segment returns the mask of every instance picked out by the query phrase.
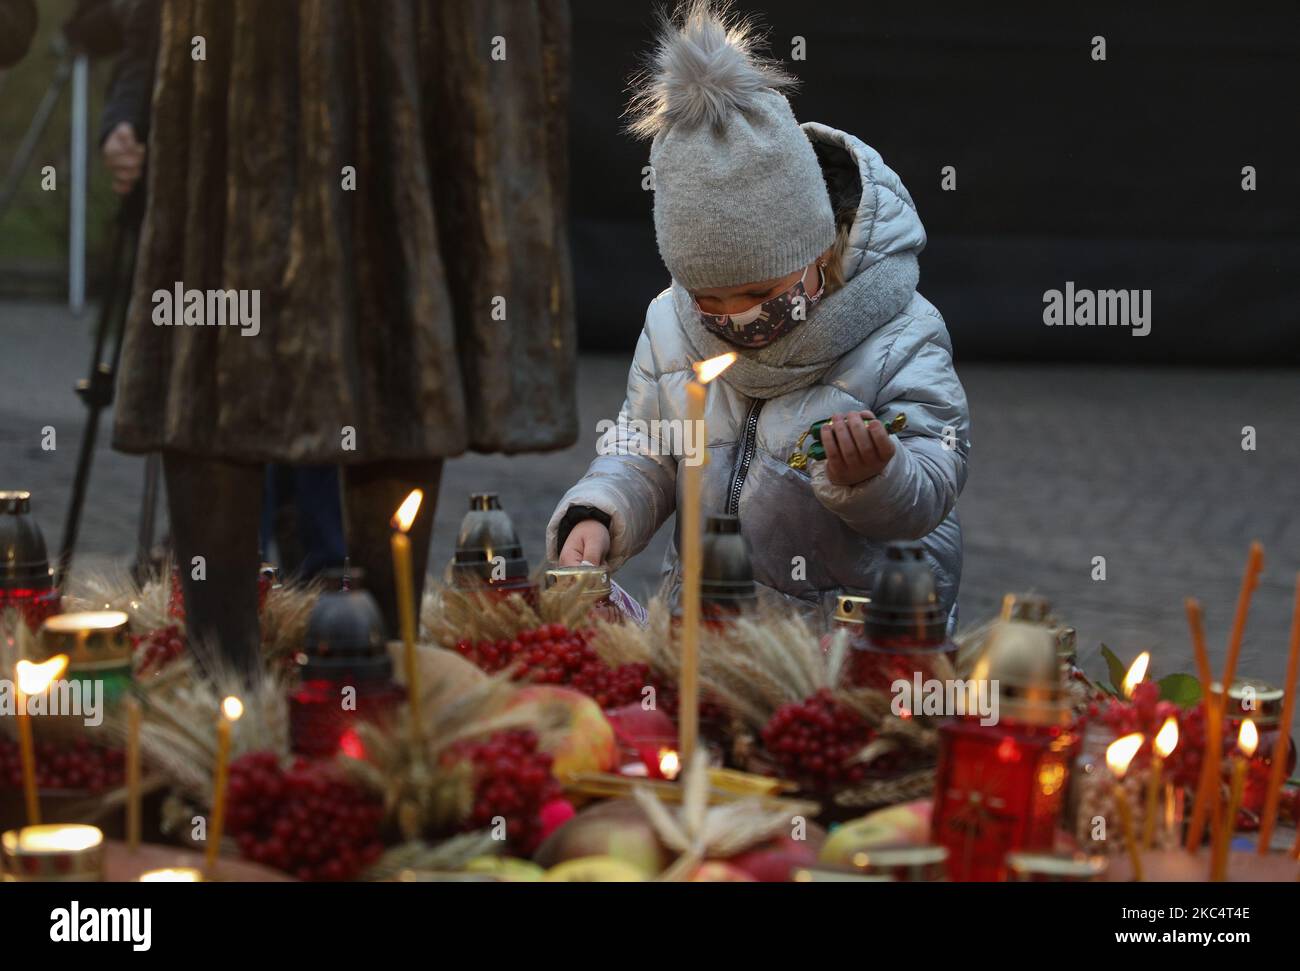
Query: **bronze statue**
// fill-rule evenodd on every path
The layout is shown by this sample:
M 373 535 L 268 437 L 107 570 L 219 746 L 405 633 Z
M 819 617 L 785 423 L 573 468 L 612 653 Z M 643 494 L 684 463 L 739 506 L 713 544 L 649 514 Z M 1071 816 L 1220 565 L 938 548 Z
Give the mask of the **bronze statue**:
M 410 536 L 421 587 L 442 461 L 468 449 L 511 453 L 564 447 L 576 439 L 572 297 L 566 225 L 569 21 L 565 0 L 506 2 L 163 0 L 148 152 L 148 202 L 123 352 L 114 445 L 128 452 L 162 451 L 175 545 L 184 586 L 191 640 L 215 640 L 229 658 L 246 662 L 256 650 L 257 531 L 264 462 L 338 464 L 343 471 L 349 552 L 381 606 L 390 634 L 396 630 L 388 519 L 411 487 L 424 488 L 427 498 Z M 202 556 L 207 579 L 197 580 L 192 558 Z

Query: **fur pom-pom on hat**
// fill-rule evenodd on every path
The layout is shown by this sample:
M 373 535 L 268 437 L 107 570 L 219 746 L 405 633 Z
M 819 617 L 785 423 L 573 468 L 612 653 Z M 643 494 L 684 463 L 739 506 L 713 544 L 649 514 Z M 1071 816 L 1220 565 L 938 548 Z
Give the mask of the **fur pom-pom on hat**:
M 777 63 L 757 54 L 760 41 L 751 21 L 731 14 L 729 5 L 690 0 L 672 17 L 663 17 L 648 71 L 634 83 L 629 128 L 633 135 L 652 138 L 650 159 L 654 174 L 654 215 L 659 252 L 674 279 L 688 289 L 738 285 L 778 278 L 810 264 L 831 246 L 836 231 L 827 187 L 815 153 L 783 93 L 795 82 Z
M 734 112 L 752 111 L 761 93 L 790 91 L 798 82 L 774 61 L 759 54 L 762 38 L 751 19 L 730 14 L 730 4 L 719 4 L 704 0 L 691 0 L 679 7 L 675 15 L 661 13 L 658 34 L 648 69 L 632 82 L 629 131 L 637 137 L 651 138 L 672 125 L 723 127 Z

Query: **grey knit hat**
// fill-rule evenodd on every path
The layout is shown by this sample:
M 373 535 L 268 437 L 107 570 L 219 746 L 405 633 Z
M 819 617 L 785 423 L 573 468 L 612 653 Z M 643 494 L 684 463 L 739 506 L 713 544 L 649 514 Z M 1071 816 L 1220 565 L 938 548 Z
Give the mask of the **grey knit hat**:
M 654 218 L 660 255 L 675 280 L 688 289 L 728 286 L 777 278 L 809 264 L 834 243 L 835 223 L 828 191 L 816 156 L 782 92 L 793 84 L 793 79 L 772 62 L 755 54 L 757 41 L 748 22 L 727 17 L 726 9 L 703 0 L 693 0 L 662 24 L 650 69 L 638 80 L 630 109 L 633 134 L 653 137 L 650 159 L 654 174 Z

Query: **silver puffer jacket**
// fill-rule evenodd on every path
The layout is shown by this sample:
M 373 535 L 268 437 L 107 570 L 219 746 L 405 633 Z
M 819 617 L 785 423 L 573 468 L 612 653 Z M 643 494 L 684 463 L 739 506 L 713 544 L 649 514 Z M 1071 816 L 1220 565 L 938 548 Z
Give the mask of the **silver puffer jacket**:
M 919 540 L 927 551 L 945 607 L 954 609 L 962 564 L 962 537 L 954 505 L 966 479 L 970 440 L 966 396 L 952 364 L 950 339 L 940 313 L 917 293 L 906 307 L 838 360 L 818 383 L 765 401 L 748 397 L 727 384 L 725 374 L 709 386 L 706 413 L 709 455 L 703 478 L 703 509 L 737 514 L 753 552 L 755 578 L 767 588 L 825 610 L 838 592 L 870 591 L 887 540 Z M 658 455 L 650 440 L 627 448 L 628 422 L 684 418 L 693 361 L 668 289 L 650 304 L 630 372 L 621 419 L 624 444 L 615 443 L 621 429 L 609 429 L 587 473 L 561 500 L 547 528 L 548 555 L 557 558 L 557 531 L 571 506 L 593 507 L 608 516 L 612 543 L 607 563 L 614 570 L 644 548 L 677 506 L 679 454 Z M 921 251 L 927 238 L 909 193 L 877 152 L 851 135 L 811 122 L 803 127 L 816 147 L 838 212 L 845 183 L 862 190 L 843 269 L 847 280 L 886 255 Z M 860 408 L 908 418 L 895 455 L 880 475 L 851 487 L 833 485 L 825 476 L 824 462 L 813 462 L 806 473 L 786 464 L 801 434 L 816 420 Z M 677 593 L 677 553 L 673 542 L 663 565 L 670 595 Z

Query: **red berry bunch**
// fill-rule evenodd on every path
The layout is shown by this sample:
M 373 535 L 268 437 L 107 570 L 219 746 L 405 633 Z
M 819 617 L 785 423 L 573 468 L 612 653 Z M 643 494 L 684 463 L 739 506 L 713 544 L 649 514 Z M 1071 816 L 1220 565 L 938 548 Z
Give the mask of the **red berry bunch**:
M 61 611 L 61 596 L 55 591 L 36 591 L 24 590 L 14 593 L 0 590 L 0 615 L 10 609 L 15 610 L 22 621 L 33 633 L 38 632 L 45 620 Z
M 468 759 L 474 770 L 474 805 L 464 827 L 468 830 L 492 828 L 495 817 L 504 817 L 507 844 L 513 852 L 526 857 L 535 851 L 543 836 L 541 810 L 547 804 L 561 797 L 561 787 L 551 773 L 552 756 L 537 749 L 537 736 L 528 730 L 506 730 L 495 733 L 483 740 L 461 743 L 454 748 L 450 757 Z
M 786 703 L 776 711 L 762 731 L 764 745 L 785 776 L 814 792 L 827 792 L 863 781 L 867 776 L 867 767 L 848 761 L 873 739 L 874 732 L 862 716 L 836 701 L 830 689 L 824 689 L 801 702 Z M 878 759 L 872 769 L 881 767 Z
M 485 671 L 495 673 L 515 666 L 514 680 L 568 686 L 590 696 L 604 709 L 640 701 L 644 685 L 654 684 L 648 664 L 630 663 L 612 667 L 605 663 L 588 644 L 586 631 L 570 630 L 562 624 L 549 623 L 532 630 L 523 630 L 513 640 L 477 641 L 462 640 L 456 644 L 456 650 Z
M 305 881 L 340 881 L 352 879 L 384 852 L 379 833 L 383 815 L 381 802 L 345 778 L 333 764 L 297 758 L 286 772 L 273 752 L 248 753 L 231 763 L 228 787 L 228 825 L 245 858 L 292 874 Z
M 1178 786 L 1194 788 L 1198 783 L 1205 740 L 1202 708 L 1198 705 L 1185 709 L 1170 701 L 1158 700 L 1159 688 L 1155 682 L 1143 681 L 1136 686 L 1131 699 L 1112 698 L 1106 701 L 1090 703 L 1088 710 L 1077 720 L 1080 733 L 1089 723 L 1098 722 L 1117 737 L 1140 732 L 1147 740 L 1134 758 L 1134 767 L 1144 767 L 1149 763 L 1152 753 L 1152 741 L 1169 717 L 1175 717 L 1179 727 L 1179 743 L 1164 763 L 1165 778 Z
M 34 746 L 37 788 L 56 790 L 85 790 L 96 792 L 122 785 L 125 777 L 125 756 L 123 750 L 99 746 L 84 738 L 68 741 L 39 740 Z M 23 783 L 20 749 L 16 741 L 0 737 L 0 786 L 20 787 Z
M 180 575 L 179 568 L 173 567 L 170 577 L 170 588 L 168 602 L 168 615 L 177 620 L 184 622 L 186 616 L 184 603 L 183 590 Z
M 141 635 L 132 635 L 134 644 L 137 675 L 148 675 L 156 673 L 180 657 L 185 653 L 187 643 L 185 634 L 178 625 L 172 624 Z

